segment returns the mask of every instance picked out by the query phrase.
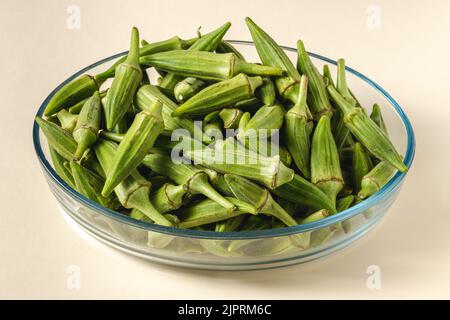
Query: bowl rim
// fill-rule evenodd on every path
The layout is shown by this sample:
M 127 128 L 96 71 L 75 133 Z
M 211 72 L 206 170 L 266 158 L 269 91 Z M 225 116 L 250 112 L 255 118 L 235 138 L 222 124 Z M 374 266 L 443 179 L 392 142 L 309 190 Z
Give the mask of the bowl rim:
M 261 238 L 286 236 L 318 229 L 331 225 L 360 214 L 388 196 L 398 188 L 405 177 L 406 173 L 397 172 L 378 192 L 350 208 L 315 222 L 289 227 L 254 231 L 222 232 L 196 230 L 162 226 L 133 219 L 123 214 L 101 206 L 95 202 L 85 197 L 72 188 L 60 178 L 48 161 L 42 149 L 39 136 L 39 128 L 35 120 L 33 122 L 33 142 L 36 153 L 43 169 L 59 187 L 72 198 L 93 210 L 115 220 L 140 229 L 180 237 L 222 240 L 254 239 Z M 402 108 L 392 97 L 389 93 L 375 82 L 353 68 L 346 66 L 346 70 L 367 83 L 384 96 L 398 114 L 405 128 L 407 136 L 407 148 L 404 158 L 404 162 L 408 169 L 411 167 L 415 153 L 415 138 L 413 129 L 409 120 Z M 55 88 L 45 99 L 37 111 L 36 116 L 42 116 L 44 110 L 50 100 L 59 89 L 69 82 L 90 70 L 100 65 L 125 55 L 129 51 L 124 51 L 98 61 L 80 70 L 72 75 Z M 337 66 L 337 61 L 315 53 L 307 52 L 310 56 Z M 253 41 L 237 40 L 226 40 L 233 44 L 254 46 Z M 279 46 L 284 50 L 296 53 L 297 49 L 286 46 Z

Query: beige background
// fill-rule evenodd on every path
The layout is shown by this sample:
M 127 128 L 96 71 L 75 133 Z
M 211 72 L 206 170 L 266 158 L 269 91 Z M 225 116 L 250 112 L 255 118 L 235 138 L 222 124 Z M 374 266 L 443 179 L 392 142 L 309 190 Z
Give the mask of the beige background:
M 449 166 L 450 128 L 449 60 L 450 1 L 251 1 L 246 0 L 230 1 L 105 1 L 0 1 L 0 7 L 1 78 L 0 130 L 2 150 L 0 160 L 0 298 L 263 298 L 268 299 L 289 298 L 304 299 L 327 298 L 450 298 L 450 170 Z M 31 128 L 34 115 L 40 103 L 55 86 L 82 67 L 104 57 L 126 49 L 130 26 L 137 25 L 147 40 L 163 39 L 176 34 L 189 38 L 200 24 L 207 31 L 229 19 L 233 24 L 227 38 L 251 39 L 243 20 L 248 14 L 263 26 L 282 44 L 293 45 L 300 36 L 309 50 L 334 58 L 345 57 L 349 65 L 364 73 L 388 90 L 405 109 L 415 129 L 417 140 L 416 160 L 398 200 L 383 223 L 367 237 L 349 249 L 326 259 L 304 265 L 269 271 L 227 273 L 185 270 L 152 264 L 125 255 L 80 235 L 62 216 L 45 182 L 32 146 Z M 81 30 L 71 30 L 66 27 L 67 7 L 73 3 L 81 8 Z M 381 290 L 370 290 L 366 287 L 367 269 L 372 264 L 381 268 Z M 81 271 L 81 289 L 67 290 L 67 267 L 77 265 Z M 368 7 L 376 4 L 381 11 L 380 29 L 374 29 Z

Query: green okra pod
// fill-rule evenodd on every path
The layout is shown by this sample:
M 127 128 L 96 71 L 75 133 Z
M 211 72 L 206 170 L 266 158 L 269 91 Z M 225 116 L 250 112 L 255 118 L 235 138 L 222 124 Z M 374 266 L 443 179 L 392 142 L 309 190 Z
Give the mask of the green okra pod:
M 123 139 L 120 143 L 114 158 L 102 192 L 103 196 L 111 193 L 116 186 L 128 176 L 131 172 L 137 168 L 154 144 L 157 138 L 163 130 L 164 126 L 161 114 L 162 106 L 161 102 L 155 100 L 149 108 L 137 114 L 132 124 L 125 135 Z
M 134 102 L 138 109 L 143 110 L 148 109 L 150 105 L 153 101 L 158 100 L 163 104 L 162 111 L 162 115 L 164 123 L 164 129 L 170 133 L 177 129 L 183 128 L 187 130 L 191 136 L 199 140 L 203 140 L 205 142 L 212 142 L 206 135 L 203 135 L 201 129 L 196 125 L 192 119 L 185 117 L 175 117 L 171 115 L 173 111 L 178 108 L 177 104 L 165 96 L 156 86 L 150 85 L 145 85 L 139 88 L 135 96 Z
M 56 172 L 68 185 L 74 189 L 76 189 L 75 182 L 72 176 L 72 174 L 70 170 L 66 168 L 64 164 L 67 160 L 64 158 L 57 152 L 51 147 L 49 145 L 49 150 L 52 161 L 53 166 Z
M 74 155 L 74 159 L 78 160 L 82 157 L 86 150 L 92 146 L 97 140 L 98 134 L 100 128 L 102 112 L 101 102 L 99 93 L 98 91 L 93 94 L 91 98 L 87 100 L 80 113 L 78 117 L 77 123 L 73 131 L 73 136 L 76 142 L 78 143 L 76 151 Z
M 286 75 L 274 79 L 278 92 L 282 97 L 295 103 L 297 99 L 298 85 L 300 81 L 300 74 L 290 60 L 282 48 L 264 31 L 249 18 L 247 17 L 245 20 L 250 32 L 259 56 L 263 64 L 269 66 L 279 67 L 284 70 Z
M 180 224 L 180 228 L 191 228 L 229 219 L 244 214 L 257 214 L 256 209 L 253 205 L 232 197 L 227 197 L 228 200 L 237 208 L 231 212 L 226 210 L 226 209 L 210 199 L 206 199 L 185 208 L 183 208 L 177 213 L 181 220 Z
M 383 131 L 387 135 L 388 135 L 388 131 L 384 119 L 382 115 L 380 106 L 378 104 L 374 104 L 372 108 L 372 113 L 371 111 L 370 117 Z
M 329 212 L 336 212 L 335 206 L 331 199 L 322 190 L 312 183 L 298 175 L 294 175 L 293 180 L 279 187 L 272 191 L 275 195 L 286 200 L 302 205 L 311 207 L 317 209 L 326 209 L 331 211 Z
M 190 150 L 186 151 L 186 156 L 195 162 L 198 163 L 222 173 L 229 173 L 238 175 L 261 182 L 270 189 L 274 189 L 292 180 L 294 175 L 294 171 L 283 164 L 280 159 L 279 155 L 274 156 L 269 158 L 247 149 L 241 145 L 232 137 L 216 142 L 213 148 L 206 147 L 202 149 Z
M 78 114 L 73 114 L 69 112 L 65 109 L 61 109 L 56 115 L 63 129 L 69 132 L 73 132 L 74 129 L 77 123 L 78 118 Z
M 148 43 L 143 40 L 142 46 L 139 50 L 139 56 L 142 56 L 156 53 L 166 51 L 182 49 L 185 49 L 191 44 L 192 40 L 196 41 L 197 37 L 191 40 L 183 40 L 176 36 L 165 40 L 152 43 Z M 116 67 L 122 63 L 128 58 L 125 56 L 116 61 L 112 66 L 105 71 L 95 76 L 98 79 L 105 79 L 109 78 L 114 77 L 116 71 Z
M 243 73 L 248 75 L 273 76 L 281 76 L 283 72 L 281 68 L 248 63 L 239 59 L 232 53 L 226 53 L 222 54 L 203 51 L 175 50 L 145 56 L 140 58 L 140 63 L 146 65 L 179 75 L 187 77 L 193 77 L 208 80 L 213 80 L 218 81 L 230 79 L 238 74 Z
M 256 212 L 272 216 L 278 219 L 288 226 L 293 226 L 298 224 L 273 198 L 268 190 L 243 177 L 231 174 L 225 174 L 224 177 L 226 182 L 236 198 L 251 204 L 256 208 Z
M 341 212 L 351 207 L 356 197 L 352 195 L 348 195 L 348 196 L 341 198 L 337 200 L 337 208 L 338 212 Z M 342 227 L 345 233 L 349 233 L 350 232 L 352 228 L 352 224 L 351 222 L 352 218 L 345 219 L 347 220 L 342 221 Z
M 225 34 L 230 27 L 232 23 L 228 22 L 227 23 L 207 34 L 202 36 L 191 45 L 188 49 L 188 51 L 214 51 L 222 40 Z M 166 74 L 158 85 L 160 87 L 169 91 L 173 91 L 175 85 L 183 79 L 183 77 L 170 72 Z
M 132 209 L 132 210 L 129 216 L 134 219 L 149 223 L 153 223 L 155 222 L 151 219 L 141 211 L 137 209 Z M 162 216 L 173 224 L 173 226 L 178 227 L 180 222 L 177 216 L 176 216 L 172 214 L 165 214 Z
M 189 99 L 197 93 L 203 88 L 206 86 L 206 82 L 200 79 L 199 79 L 192 77 L 188 77 L 177 83 L 175 87 L 174 88 L 174 95 L 176 99 L 179 103 L 183 103 Z
M 339 156 L 338 152 L 331 130 L 330 118 L 324 114 L 320 119 L 314 131 L 311 150 L 311 182 L 318 186 L 323 191 L 328 195 L 334 204 L 337 196 L 344 186 L 344 182 L 340 165 Z
M 117 65 L 114 79 L 107 94 L 105 109 L 106 129 L 111 130 L 125 114 L 130 107 L 133 101 L 133 98 L 142 79 L 142 71 L 139 64 L 139 33 L 137 28 L 133 27 L 131 35 L 130 48 L 129 52 L 125 61 Z
M 328 85 L 328 90 L 332 98 L 340 108 L 344 115 L 344 122 L 352 133 L 370 152 L 378 158 L 387 162 L 402 172 L 406 172 L 408 169 L 392 143 L 387 136 L 370 117 L 368 117 L 362 109 L 354 106 L 341 96 L 334 87 Z
M 308 90 L 308 105 L 315 118 L 318 119 L 323 115 L 328 115 L 330 118 L 333 113 L 333 109 L 329 100 L 327 91 L 324 80 L 322 76 L 315 67 L 311 61 L 308 54 L 305 49 L 303 43 L 300 39 L 297 43 L 297 50 L 298 54 L 297 67 L 301 72 L 303 74 L 307 76 L 309 81 Z
M 242 54 L 242 53 L 237 50 L 230 42 L 223 40 L 219 43 L 219 44 L 216 49 L 216 52 L 221 53 L 233 53 L 240 59 L 244 61 L 245 61 L 245 57 Z
M 49 144 L 56 152 L 64 158 L 69 161 L 73 159 L 75 152 L 77 148 L 77 143 L 72 136 L 72 134 L 53 123 L 43 119 L 37 116 L 35 120 L 39 126 L 46 137 Z
M 243 113 L 240 109 L 234 108 L 225 108 L 220 111 L 218 115 L 222 121 L 225 129 L 237 129 L 239 124 L 239 122 L 243 114 Z
M 373 165 L 371 160 L 364 147 L 358 142 L 356 142 L 354 147 L 352 167 L 353 171 L 352 173 L 353 181 L 353 191 L 356 195 L 360 191 L 362 178 L 372 169 Z
M 329 68 L 328 64 L 324 64 L 323 67 L 323 75 L 324 79 L 326 82 L 326 86 L 330 85 L 335 86 L 335 84 Z
M 329 211 L 325 209 L 321 209 L 311 214 L 304 218 L 299 220 L 299 224 L 303 224 L 315 222 L 325 218 L 329 216 L 330 214 L 330 212 Z
M 356 106 L 357 105 L 357 101 L 356 100 L 349 90 L 347 80 L 345 66 L 345 61 L 344 59 L 340 59 L 338 60 L 337 69 L 337 77 L 336 88 L 337 90 L 342 96 L 345 99 L 351 104 Z
M 211 85 L 205 88 L 199 92 L 172 112 L 172 116 L 191 115 L 204 115 L 221 108 L 229 106 L 243 100 L 248 99 L 254 96 L 255 89 L 262 84 L 262 78 L 258 76 L 254 77 L 249 77 L 244 74 L 240 74 L 230 79 L 222 81 Z
M 215 232 L 229 232 L 236 231 L 242 224 L 245 220 L 246 219 L 246 215 L 238 215 L 238 216 L 222 221 L 217 222 L 215 226 Z
M 114 191 L 123 207 L 130 209 L 137 209 L 141 211 L 153 221 L 158 224 L 166 226 L 173 226 L 173 224 L 157 211 L 149 199 L 151 184 L 135 169 L 129 176 L 115 187 Z M 101 139 L 96 145 L 95 150 L 96 156 L 107 176 L 112 167 L 114 157 L 118 147 L 115 143 Z
M 100 194 L 101 189 L 102 179 L 94 173 L 90 172 L 85 168 L 78 163 L 72 160 L 69 164 L 70 164 L 70 168 L 75 184 L 75 189 L 80 193 L 86 197 L 100 204 L 105 207 L 110 208 L 113 206 L 114 197 L 105 197 Z
M 298 99 L 294 106 L 285 114 L 284 135 L 286 145 L 297 167 L 305 178 L 310 178 L 310 138 L 313 128 L 313 120 L 306 101 L 307 99 L 307 91 L 308 81 L 307 77 L 303 75 L 301 78 L 299 89 Z
M 207 174 L 204 171 L 200 170 L 189 164 L 181 163 L 174 163 L 169 156 L 158 154 L 147 154 L 142 162 L 142 164 L 159 174 L 166 176 L 179 185 L 185 185 L 189 193 L 194 194 L 201 194 L 216 202 L 222 206 L 228 211 L 233 211 L 234 207 L 233 203 L 226 199 L 215 190 L 209 183 Z
M 265 105 L 258 109 L 254 115 L 250 119 L 244 118 L 239 124 L 238 139 L 244 142 L 246 137 L 250 137 L 255 135 L 258 136 L 263 133 L 265 134 L 267 138 L 271 137 L 274 133 L 278 133 L 278 131 L 283 125 L 285 113 L 283 106 L 278 103 L 269 106 Z M 248 145 L 247 143 L 244 144 Z
M 73 114 L 78 114 L 82 111 L 81 110 L 86 102 L 86 101 L 92 97 L 92 95 L 87 97 L 75 104 L 68 108 L 68 111 Z M 102 99 L 102 103 L 104 106 L 103 102 L 103 99 L 105 99 L 107 92 L 107 90 L 104 90 L 100 92 L 100 98 Z
M 358 197 L 361 199 L 365 199 L 378 191 L 391 179 L 395 171 L 394 167 L 385 161 L 381 161 L 369 172 L 362 178 L 361 183 L 361 189 L 358 193 Z
M 60 89 L 56 92 L 47 105 L 44 111 L 44 116 L 48 117 L 55 114 L 59 111 L 64 108 L 68 108 L 76 104 L 86 98 L 91 96 L 94 92 L 99 90 L 101 83 L 89 75 L 83 75 L 71 81 L 65 85 Z
M 151 194 L 150 199 L 154 206 L 160 213 L 164 213 L 176 210 L 182 206 L 184 198 L 187 193 L 187 188 L 183 185 L 175 185 L 171 183 L 166 183 Z
M 208 123 L 204 124 L 203 129 L 206 135 L 210 137 L 215 141 L 219 139 L 220 141 L 223 137 L 222 131 L 223 125 L 223 124 L 221 120 L 220 119 L 216 119 Z
M 275 103 L 276 95 L 276 89 L 274 84 L 270 77 L 263 77 L 263 84 L 256 90 L 255 94 L 256 96 L 264 105 L 269 106 L 273 105 Z

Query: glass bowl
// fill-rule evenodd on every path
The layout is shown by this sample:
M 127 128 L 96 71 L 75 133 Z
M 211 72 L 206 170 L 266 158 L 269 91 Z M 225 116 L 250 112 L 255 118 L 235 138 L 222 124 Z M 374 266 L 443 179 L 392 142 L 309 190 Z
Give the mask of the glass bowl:
M 83 196 L 66 184 L 56 173 L 50 162 L 47 145 L 36 123 L 34 123 L 33 138 L 35 149 L 45 177 L 52 192 L 63 210 L 87 232 L 104 243 L 131 254 L 153 261 L 177 266 L 206 269 L 227 270 L 245 270 L 271 268 L 307 262 L 334 253 L 348 246 L 372 229 L 382 219 L 398 195 L 406 174 L 397 172 L 381 190 L 367 199 L 344 211 L 316 222 L 290 227 L 259 231 L 219 233 L 215 232 L 172 228 L 142 222 L 103 207 Z M 354 69 L 347 67 L 349 85 L 363 106 L 371 106 L 375 102 L 380 105 L 393 143 L 404 157 L 406 165 L 410 167 L 414 158 L 415 142 L 413 130 L 407 117 L 399 105 L 384 89 L 368 78 Z M 101 72 L 111 65 L 115 59 L 127 53 L 123 52 L 99 61 L 79 71 L 62 83 L 47 97 L 38 110 L 37 115 L 41 116 L 49 100 L 64 84 L 85 73 L 94 74 Z M 251 61 L 259 61 L 253 42 L 241 41 L 230 41 Z M 328 63 L 334 75 L 336 71 L 336 61 L 310 52 L 311 58 L 320 71 L 324 63 Z M 291 236 L 307 232 L 313 241 L 306 249 L 295 246 Z M 296 49 L 283 47 L 289 57 L 295 61 Z M 154 84 L 156 75 L 151 75 Z

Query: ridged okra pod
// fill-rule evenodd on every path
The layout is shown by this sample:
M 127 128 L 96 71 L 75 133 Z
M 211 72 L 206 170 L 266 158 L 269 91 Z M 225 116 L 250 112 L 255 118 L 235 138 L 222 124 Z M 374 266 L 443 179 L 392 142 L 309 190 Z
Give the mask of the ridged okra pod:
M 352 186 L 353 184 L 353 191 L 356 195 L 360 191 L 362 178 L 372 169 L 373 165 L 371 160 L 364 147 L 358 142 L 356 142 L 354 148 L 352 166 L 353 171 L 352 173 L 353 181 Z
M 294 103 L 297 101 L 298 85 L 300 81 L 300 74 L 290 60 L 282 48 L 264 31 L 249 18 L 247 17 L 245 20 L 250 32 L 259 56 L 263 64 L 269 66 L 280 67 L 285 73 L 285 75 L 274 79 L 278 92 L 282 97 L 291 101 Z
M 72 174 L 70 170 L 66 168 L 67 167 L 63 164 L 68 160 L 65 159 L 51 147 L 49 145 L 49 150 L 53 166 L 55 170 L 59 177 L 61 177 L 68 185 L 74 189 L 76 189 L 75 182 L 72 176 Z
M 364 199 L 375 193 L 381 189 L 392 177 L 394 173 L 395 169 L 388 163 L 384 161 L 381 161 L 369 172 L 362 178 L 361 183 L 361 189 L 358 194 L 359 199 Z
M 257 212 L 260 213 L 272 216 L 278 219 L 288 226 L 293 226 L 298 224 L 273 198 L 268 190 L 243 177 L 231 174 L 225 174 L 224 177 L 226 182 L 236 198 L 251 204 L 255 207 Z
M 177 213 L 181 220 L 180 224 L 180 228 L 192 228 L 232 218 L 244 214 L 257 214 L 256 209 L 253 205 L 235 198 L 228 197 L 227 200 L 233 203 L 236 209 L 230 212 L 215 202 L 209 199 L 203 200 L 188 207 L 182 209 Z
M 294 171 L 283 164 L 280 159 L 279 155 L 271 157 L 266 157 L 255 152 L 247 149 L 232 137 L 216 142 L 213 148 L 208 147 L 201 149 L 187 151 L 186 156 L 195 162 L 198 163 L 222 173 L 229 173 L 238 175 L 261 182 L 270 189 L 274 189 L 292 180 L 294 175 Z
M 337 196 L 344 186 L 344 182 L 341 170 L 338 151 L 331 131 L 330 118 L 324 114 L 320 119 L 315 129 L 312 141 L 311 154 L 311 182 L 318 186 L 323 191 L 328 195 L 334 204 Z
M 246 117 L 242 118 L 239 124 L 239 129 L 238 136 L 239 140 L 243 142 L 248 145 L 244 139 L 246 138 L 251 139 L 252 136 L 257 137 L 261 135 L 261 134 L 265 134 L 265 137 L 270 138 L 273 134 L 278 133 L 278 131 L 283 125 L 285 113 L 283 106 L 278 103 L 271 105 L 265 105 L 258 109 L 252 117 L 248 119 Z
M 232 78 L 216 83 L 209 86 L 199 92 L 172 112 L 172 116 L 193 115 L 204 115 L 221 108 L 229 106 L 246 99 L 252 98 L 256 89 L 262 84 L 262 78 L 258 76 L 253 77 L 249 77 L 244 74 L 240 74 Z
M 239 122 L 243 114 L 243 113 L 240 109 L 234 108 L 225 108 L 220 111 L 218 115 L 222 121 L 225 129 L 237 129 L 239 124 Z
M 263 77 L 263 84 L 256 90 L 255 94 L 258 99 L 261 100 L 262 103 L 267 106 L 273 105 L 275 103 L 276 95 L 276 89 L 274 84 L 270 77 Z
M 236 231 L 242 224 L 245 221 L 246 217 L 245 215 L 240 215 L 226 220 L 217 222 L 215 226 L 215 232 L 229 232 Z
M 202 36 L 191 45 L 188 49 L 190 51 L 214 51 L 222 40 L 225 34 L 230 27 L 232 23 L 228 22 L 227 23 L 207 34 Z M 173 91 L 176 84 L 182 80 L 183 80 L 183 76 L 180 76 L 173 73 L 167 73 L 158 85 L 160 87 L 169 91 Z
M 219 44 L 216 49 L 216 52 L 221 53 L 233 53 L 240 59 L 244 61 L 245 61 L 245 58 L 240 51 L 238 51 L 236 47 L 231 44 L 230 42 L 223 40 L 219 43 Z
M 115 187 L 129 175 L 141 163 L 145 156 L 153 146 L 157 138 L 163 130 L 164 126 L 161 114 L 162 106 L 161 102 L 155 100 L 148 109 L 144 110 L 137 114 L 132 124 L 126 133 L 116 152 L 103 189 L 101 194 L 106 195 L 111 193 Z
M 73 114 L 79 114 L 84 105 L 87 101 L 87 100 L 91 98 L 93 96 L 88 96 L 90 97 L 85 98 L 77 103 L 68 108 L 68 111 Z M 103 105 L 103 101 L 105 98 L 108 90 L 104 90 L 100 92 L 100 97 L 102 101 L 102 105 Z M 106 103 L 106 100 L 105 101 Z
M 282 76 L 282 68 L 261 65 L 249 63 L 241 60 L 233 53 L 215 53 L 204 51 L 174 50 L 145 56 L 140 58 L 140 63 L 146 65 L 152 66 L 158 69 L 174 73 L 181 76 L 198 78 L 208 80 L 213 80 L 217 81 L 230 79 L 240 73 L 244 73 L 248 75 L 273 76 Z
M 188 77 L 177 83 L 175 87 L 174 88 L 174 94 L 175 98 L 179 103 L 183 103 L 189 99 L 197 93 L 203 88 L 206 86 L 206 82 L 200 79 L 198 79 L 194 77 Z
M 352 133 L 370 152 L 378 158 L 387 162 L 402 172 L 406 172 L 408 170 L 406 166 L 403 162 L 402 158 L 396 150 L 394 146 L 385 133 L 370 117 L 366 115 L 362 108 L 355 107 L 340 95 L 334 87 L 328 85 L 328 90 L 332 98 L 344 114 L 344 122 Z
M 307 77 L 303 75 L 301 78 L 299 89 L 298 99 L 294 106 L 285 114 L 284 129 L 284 136 L 286 145 L 297 167 L 305 178 L 310 178 L 310 138 L 313 128 L 313 120 L 306 101 L 307 99 L 307 92 L 308 82 Z
M 174 225 L 160 213 L 156 209 L 150 201 L 149 196 L 151 185 L 136 169 L 129 176 L 115 187 L 114 191 L 123 207 L 130 209 L 137 209 L 141 211 L 157 224 L 168 226 L 172 226 Z M 113 160 L 118 147 L 115 143 L 101 139 L 96 145 L 95 150 L 96 155 L 107 177 L 112 166 L 112 160 Z
M 216 202 L 229 211 L 233 211 L 234 207 L 233 203 L 226 199 L 215 190 L 209 183 L 207 174 L 201 170 L 200 170 L 189 164 L 181 163 L 174 163 L 169 156 L 158 154 L 149 154 L 145 156 L 142 164 L 159 174 L 166 176 L 178 184 L 186 186 L 188 192 L 192 194 L 201 194 Z
M 55 93 L 47 105 L 44 111 L 44 116 L 48 117 L 55 114 L 59 111 L 64 108 L 68 108 L 76 104 L 86 98 L 91 96 L 95 91 L 98 91 L 101 84 L 101 82 L 96 80 L 93 76 L 87 75 L 83 75 L 71 81 L 65 85 Z
M 181 40 L 178 36 L 174 36 L 174 37 L 161 41 L 149 43 L 143 41 L 142 46 L 139 50 L 139 56 L 143 56 L 160 52 L 173 50 L 186 49 L 193 40 Z M 114 76 L 116 71 L 116 67 L 122 63 L 128 58 L 125 56 L 116 61 L 112 66 L 105 71 L 95 76 L 100 79 L 105 79 L 110 78 Z
M 60 155 L 64 158 L 69 161 L 73 159 L 75 152 L 77 148 L 77 143 L 73 138 L 71 133 L 63 129 L 59 126 L 49 121 L 43 119 L 37 116 L 35 120 L 39 126 L 46 137 L 49 145 Z
M 73 132 L 74 129 L 77 123 L 78 118 L 78 114 L 73 114 L 69 112 L 65 109 L 61 109 L 56 115 L 63 129 L 69 132 Z
M 326 209 L 332 212 L 336 212 L 335 206 L 332 200 L 322 190 L 312 183 L 302 177 L 298 175 L 294 175 L 293 180 L 279 187 L 272 191 L 277 196 L 284 199 L 304 206 L 308 206 L 317 209 Z
M 374 104 L 372 108 L 372 113 L 371 111 L 370 117 L 382 130 L 387 135 L 388 135 L 388 131 L 384 119 L 382 115 L 380 106 L 378 104 Z
M 85 168 L 78 163 L 74 161 L 70 161 L 70 168 L 75 184 L 75 189 L 80 193 L 86 197 L 100 204 L 105 207 L 112 208 L 114 198 L 110 196 L 106 197 L 102 196 L 100 192 L 101 190 L 101 185 L 103 182 L 102 178 L 98 176 L 94 173 L 90 172 Z
M 108 130 L 111 130 L 125 114 L 132 104 L 135 93 L 142 79 L 142 71 L 139 64 L 139 33 L 137 28 L 133 27 L 131 35 L 130 48 L 129 52 L 125 61 L 116 66 L 115 76 L 107 95 L 105 109 L 106 126 Z
M 148 109 L 153 101 L 158 100 L 163 104 L 162 111 L 162 115 L 164 124 L 164 128 L 169 134 L 175 130 L 182 128 L 187 130 L 191 136 L 196 138 L 205 142 L 209 142 L 211 141 L 206 135 L 202 135 L 201 129 L 195 124 L 193 120 L 187 117 L 176 117 L 171 115 L 173 111 L 178 108 L 178 105 L 162 93 L 156 86 L 150 85 L 144 85 L 139 88 L 135 96 L 134 102 L 138 109 L 143 110 Z
M 315 67 L 310 59 L 308 54 L 305 49 L 303 43 L 300 39 L 297 43 L 297 50 L 298 54 L 297 67 L 301 72 L 303 74 L 307 76 L 309 81 L 308 86 L 308 105 L 315 118 L 318 119 L 323 115 L 327 115 L 331 117 L 333 113 L 333 109 L 329 100 L 327 91 L 324 80 L 322 76 Z
M 184 198 L 187 192 L 186 186 L 182 185 L 175 185 L 171 183 L 166 183 L 151 194 L 150 199 L 154 206 L 160 213 L 164 213 L 176 210 L 182 206 Z
M 76 142 L 78 143 L 76 151 L 74 155 L 74 159 L 77 160 L 81 158 L 85 151 L 93 145 L 94 145 L 97 140 L 98 134 L 100 128 L 102 112 L 102 108 L 101 103 L 100 96 L 98 91 L 96 91 L 91 98 L 87 100 L 80 113 L 78 117 L 77 123 L 73 131 L 73 136 Z

